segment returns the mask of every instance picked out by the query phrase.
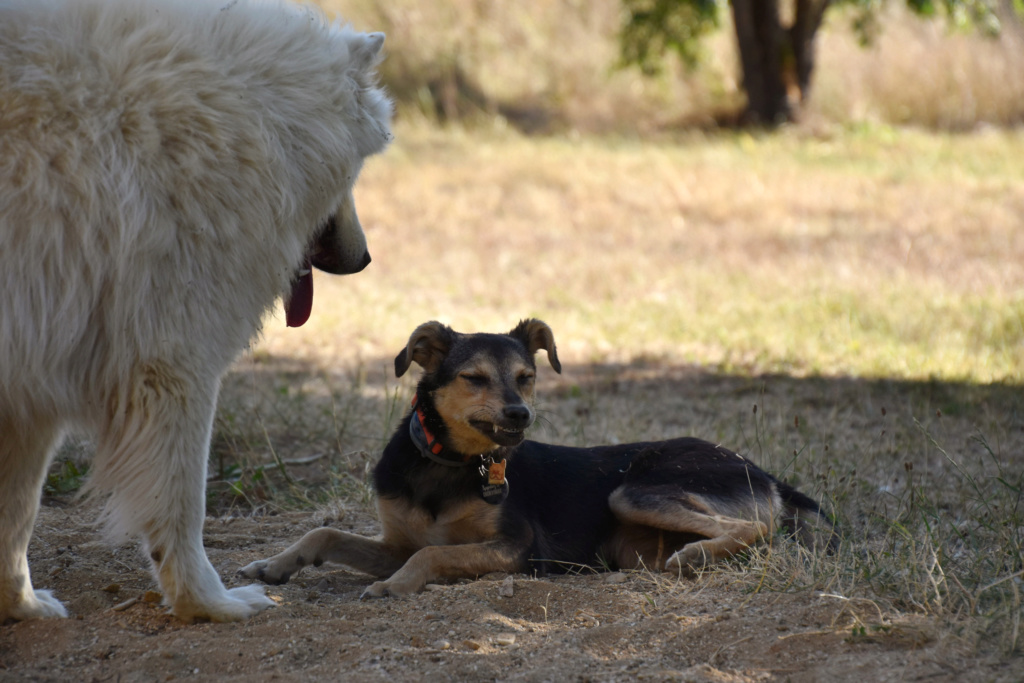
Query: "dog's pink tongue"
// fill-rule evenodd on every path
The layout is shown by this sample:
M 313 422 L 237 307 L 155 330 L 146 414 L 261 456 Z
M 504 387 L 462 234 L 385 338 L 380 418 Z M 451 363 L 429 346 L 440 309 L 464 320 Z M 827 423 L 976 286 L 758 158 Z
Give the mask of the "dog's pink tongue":
M 303 273 L 293 282 L 289 298 L 285 303 L 286 323 L 288 327 L 300 327 L 307 321 L 311 313 L 313 298 L 313 279 L 310 260 L 307 256 L 301 271 Z

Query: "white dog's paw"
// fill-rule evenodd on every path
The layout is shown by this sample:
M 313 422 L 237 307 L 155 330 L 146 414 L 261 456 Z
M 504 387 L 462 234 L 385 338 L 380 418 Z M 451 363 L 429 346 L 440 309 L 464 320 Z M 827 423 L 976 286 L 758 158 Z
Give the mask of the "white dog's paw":
M 265 595 L 263 586 L 249 585 L 225 590 L 221 594 L 202 604 L 187 602 L 172 605 L 172 612 L 184 621 L 191 622 L 197 619 L 206 619 L 216 622 L 228 622 L 245 620 L 268 608 L 276 606 L 276 603 Z
M 62 603 L 58 600 L 47 590 L 34 590 L 23 600 L 7 609 L 0 608 L 0 623 L 6 618 L 17 620 L 22 620 L 38 618 L 65 618 L 69 615 Z
M 66 618 L 68 614 L 64 605 L 47 590 L 35 590 L 35 597 L 37 602 L 38 610 L 35 616 L 45 618 Z

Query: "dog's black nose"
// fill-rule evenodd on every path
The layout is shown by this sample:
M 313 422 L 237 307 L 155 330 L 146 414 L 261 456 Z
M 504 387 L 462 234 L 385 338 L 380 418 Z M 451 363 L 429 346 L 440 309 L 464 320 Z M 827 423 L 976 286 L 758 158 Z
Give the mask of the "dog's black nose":
M 372 260 L 369 251 L 366 251 L 362 260 L 360 264 L 355 272 L 360 272 L 364 269 L 370 264 Z
M 531 412 L 528 406 L 521 404 L 516 404 L 512 405 L 506 405 L 503 409 L 503 416 L 517 425 L 528 425 L 531 417 Z

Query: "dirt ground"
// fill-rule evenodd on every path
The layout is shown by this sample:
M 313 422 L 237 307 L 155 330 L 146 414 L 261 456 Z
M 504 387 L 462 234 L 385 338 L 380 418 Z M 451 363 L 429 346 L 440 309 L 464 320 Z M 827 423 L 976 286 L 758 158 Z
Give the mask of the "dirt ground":
M 279 605 L 242 624 L 185 624 L 167 614 L 138 546 L 110 546 L 96 527 L 99 503 L 61 494 L 45 496 L 29 551 L 34 586 L 52 590 L 68 607 L 71 618 L 0 625 L 0 681 L 139 681 L 195 680 L 520 681 L 1018 681 L 1024 679 L 1024 660 L 978 638 L 969 621 L 902 612 L 894 602 L 872 601 L 855 592 L 779 589 L 779 581 L 759 592 L 753 563 L 743 562 L 683 582 L 646 572 L 543 577 L 497 575 L 431 589 L 408 599 L 360 600 L 371 578 L 334 566 L 304 569 L 288 585 L 266 589 Z M 912 456 L 922 473 L 929 468 L 925 457 L 898 449 L 891 464 L 873 443 L 880 403 L 889 407 L 885 425 L 894 441 L 910 441 L 912 414 L 956 413 L 951 396 L 970 403 L 934 429 L 944 443 L 957 444 L 977 426 L 992 431 L 995 417 L 1018 413 L 1012 389 L 906 384 L 820 379 L 721 377 L 686 368 L 607 368 L 567 368 L 561 377 L 543 382 L 547 428 L 540 435 L 573 441 L 573 416 L 605 434 L 652 433 L 654 428 L 719 435 L 726 442 L 743 445 L 742 429 L 701 415 L 749 415 L 751 401 L 765 405 L 781 452 L 802 442 L 791 415 L 801 415 L 800 425 L 821 423 L 834 452 L 871 459 L 870 469 L 884 483 Z M 379 530 L 368 501 L 349 493 L 295 512 L 273 506 L 237 507 L 213 504 L 205 528 L 205 545 L 213 565 L 228 585 L 238 585 L 237 568 L 276 553 L 313 527 L 328 525 L 371 536 Z M 284 400 L 277 384 L 291 377 L 286 367 L 266 360 L 265 379 L 253 369 L 228 375 L 222 395 L 221 429 L 228 408 L 254 402 L 249 411 L 271 414 L 257 399 L 266 383 L 267 400 L 280 407 Z M 286 452 L 290 431 L 273 432 L 284 458 L 315 453 L 327 444 L 298 441 Z M 294 400 L 294 414 L 317 416 L 319 403 Z M 367 395 L 353 403 L 378 415 L 383 409 Z M 312 465 L 292 471 L 298 481 L 316 480 Z M 304 434 L 328 431 L 299 420 L 291 428 Z M 1015 454 L 1017 438 L 996 431 Z M 848 513 L 847 533 L 856 536 L 854 513 Z M 370 417 L 351 417 L 367 433 Z M 222 435 L 214 443 L 215 454 L 230 440 Z M 560 437 L 548 433 L 561 424 Z M 367 388 L 384 380 L 371 377 Z
M 976 654 L 949 629 L 921 617 L 887 618 L 885 629 L 859 630 L 858 625 L 880 623 L 874 606 L 816 592 L 756 593 L 727 573 L 710 573 L 694 581 L 676 582 L 647 573 L 579 575 L 544 578 L 494 576 L 431 589 L 409 599 L 359 600 L 368 577 L 330 566 L 306 569 L 285 586 L 267 589 L 278 605 L 245 623 L 187 625 L 168 615 L 136 548 L 107 546 L 94 527 L 96 504 L 45 498 L 30 551 L 34 584 L 53 589 L 73 614 L 68 620 L 39 620 L 0 626 L 0 681 L 163 681 L 179 679 L 231 681 L 409 680 L 594 681 L 645 680 L 710 681 L 1012 681 L 1021 679 L 1020 662 Z M 337 510 L 333 513 L 287 513 L 258 517 L 208 518 L 204 538 L 212 563 L 231 586 L 237 567 L 280 550 L 291 540 L 321 523 L 371 535 L 377 523 L 366 510 Z

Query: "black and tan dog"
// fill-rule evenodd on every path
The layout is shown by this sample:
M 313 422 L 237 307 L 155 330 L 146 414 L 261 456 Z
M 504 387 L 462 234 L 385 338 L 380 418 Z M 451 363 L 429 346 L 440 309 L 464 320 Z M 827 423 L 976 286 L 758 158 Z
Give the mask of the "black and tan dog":
M 402 596 L 421 590 L 427 583 L 495 572 L 557 572 L 583 565 L 659 569 L 687 574 L 738 552 L 771 534 L 782 520 L 790 529 L 810 531 L 812 521 L 829 523 L 816 502 L 725 448 L 695 438 L 588 448 L 557 446 L 524 440 L 524 432 L 534 421 L 535 352 L 544 349 L 554 370 L 561 370 L 551 329 L 540 320 L 526 320 L 508 334 L 461 334 L 432 321 L 418 327 L 394 362 L 399 377 L 415 362 L 423 368 L 412 410 L 392 437 L 372 475 L 383 534 L 376 540 L 325 527 L 312 531 L 279 555 L 247 565 L 239 573 L 274 584 L 283 583 L 307 564 L 340 563 L 383 579 L 369 586 L 363 596 Z

